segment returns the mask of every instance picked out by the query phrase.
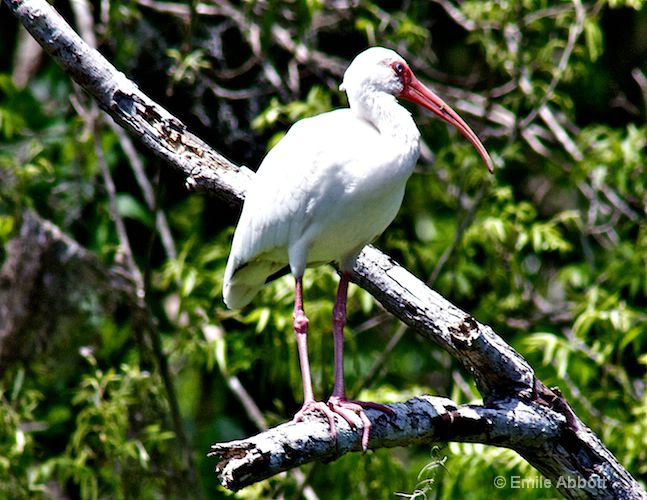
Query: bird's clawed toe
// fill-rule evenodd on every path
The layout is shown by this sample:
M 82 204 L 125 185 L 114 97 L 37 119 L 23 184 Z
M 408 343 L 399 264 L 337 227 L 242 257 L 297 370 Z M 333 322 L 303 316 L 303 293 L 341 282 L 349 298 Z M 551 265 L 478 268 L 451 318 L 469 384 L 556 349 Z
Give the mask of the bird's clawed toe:
M 362 451 L 366 452 L 368 448 L 368 443 L 370 432 L 372 425 L 363 408 L 369 408 L 384 412 L 390 415 L 394 414 L 393 410 L 382 404 L 369 402 L 348 400 L 333 395 L 328 402 L 328 407 L 333 411 L 339 415 L 354 429 L 358 428 L 358 423 L 362 424 Z
M 295 415 L 293 419 L 294 422 L 301 422 L 305 420 L 306 414 L 317 412 L 322 413 L 328 420 L 333 440 L 337 440 L 337 426 L 335 420 L 335 414 L 339 415 L 354 430 L 362 427 L 362 438 L 361 443 L 363 452 L 367 451 L 370 432 L 372 425 L 363 408 L 369 408 L 378 410 L 390 415 L 395 415 L 394 411 L 388 407 L 382 404 L 369 402 L 348 400 L 337 397 L 331 397 L 327 403 L 319 401 L 307 401 Z
M 349 401 L 363 408 L 376 409 L 374 410 L 380 411 L 390 416 L 395 415 L 395 411 L 390 408 L 384 404 L 366 401 L 360 401 L 352 400 L 354 401 Z
M 304 421 L 306 414 L 318 411 L 324 415 L 328 420 L 333 438 L 336 439 L 337 434 L 334 413 L 327 404 L 321 401 L 308 401 L 303 404 L 301 409 L 296 413 L 293 419 L 294 422 L 299 422 Z

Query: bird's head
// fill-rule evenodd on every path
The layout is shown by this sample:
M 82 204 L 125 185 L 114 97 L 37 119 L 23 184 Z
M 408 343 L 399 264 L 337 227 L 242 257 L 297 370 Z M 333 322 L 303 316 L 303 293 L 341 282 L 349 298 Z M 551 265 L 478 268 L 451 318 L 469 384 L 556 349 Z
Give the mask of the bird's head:
M 485 163 L 489 171 L 493 172 L 493 163 L 487 151 L 476 135 L 460 116 L 438 96 L 418 80 L 404 59 L 393 50 L 380 47 L 372 47 L 359 54 L 348 67 L 344 75 L 340 90 L 346 91 L 351 102 L 361 93 L 382 92 L 419 104 L 432 112 L 443 120 L 457 128 L 462 135 L 472 143 Z
M 357 55 L 345 72 L 340 89 L 350 93 L 366 91 L 380 91 L 396 96 L 404 90 L 404 79 L 408 74 L 412 74 L 402 57 L 392 50 L 380 47 L 372 47 Z M 394 65 L 402 65 L 397 67 L 398 71 L 394 69 Z

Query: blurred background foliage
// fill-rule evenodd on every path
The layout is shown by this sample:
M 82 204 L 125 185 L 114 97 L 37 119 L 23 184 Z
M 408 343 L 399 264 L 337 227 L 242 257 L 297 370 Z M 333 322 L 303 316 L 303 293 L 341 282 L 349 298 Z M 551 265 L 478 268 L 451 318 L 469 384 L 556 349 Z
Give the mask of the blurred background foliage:
M 647 397 L 644 384 L 647 359 L 647 170 L 645 166 L 647 77 L 647 13 L 642 0 L 493 0 L 373 1 L 367 0 L 217 1 L 97 0 L 87 4 L 57 0 L 54 6 L 82 32 L 80 13 L 91 14 L 90 32 L 108 59 L 227 158 L 254 169 L 293 121 L 346 104 L 337 86 L 352 56 L 373 43 L 394 48 L 406 58 L 418 75 L 456 108 L 477 131 L 498 165 L 490 177 L 471 147 L 429 114 L 412 109 L 423 135 L 423 152 L 397 220 L 375 244 L 462 308 L 497 331 L 529 360 L 545 384 L 559 386 L 577 413 L 642 484 L 647 480 Z M 186 191 L 182 178 L 93 112 L 89 101 L 48 57 L 35 48 L 4 6 L 0 6 L 0 260 L 5 262 L 4 280 L 10 280 L 11 240 L 18 239 L 27 214 L 38 214 L 96 257 L 95 267 L 139 275 L 145 303 L 112 294 L 108 282 L 82 287 L 82 275 L 69 274 L 67 288 L 81 292 L 52 300 L 62 290 L 48 285 L 57 269 L 45 266 L 23 326 L 6 329 L 24 348 L 4 361 L 0 382 L 0 496 L 11 498 L 136 498 L 233 496 L 218 487 L 211 460 L 205 457 L 211 443 L 240 438 L 290 418 L 300 405 L 301 390 L 296 348 L 290 326 L 293 292 L 289 277 L 273 282 L 246 310 L 228 311 L 220 299 L 223 273 L 237 212 L 215 198 Z M 331 464 L 313 464 L 238 492 L 242 498 L 392 498 L 397 495 L 433 498 L 488 498 L 495 495 L 542 499 L 558 492 L 544 489 L 496 490 L 495 476 L 534 478 L 539 474 L 512 451 L 467 443 L 436 447 L 422 446 L 349 455 Z M 480 401 L 474 383 L 455 360 L 390 317 L 361 289 L 350 287 L 347 374 L 351 395 L 381 401 L 401 401 L 424 392 L 447 396 L 460 403 Z M 316 394 L 324 398 L 332 389 L 331 313 L 337 275 L 326 266 L 306 273 L 306 302 L 311 322 L 310 345 Z M 152 194 L 147 200 L 137 179 L 137 167 Z M 15 296 L 26 284 L 14 276 Z

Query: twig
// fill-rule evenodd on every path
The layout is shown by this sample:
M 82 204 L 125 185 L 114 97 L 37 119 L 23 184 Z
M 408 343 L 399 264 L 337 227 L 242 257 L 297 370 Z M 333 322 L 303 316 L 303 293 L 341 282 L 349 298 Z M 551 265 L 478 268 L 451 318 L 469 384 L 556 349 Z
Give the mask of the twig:
M 469 32 L 479 29 L 500 29 L 500 25 L 497 23 L 480 21 L 478 22 L 468 18 L 462 13 L 458 7 L 453 4 L 450 0 L 433 0 L 434 2 L 441 6 L 450 17 L 460 26 L 464 29 Z
M 174 429 L 183 457 L 183 461 L 188 472 L 188 486 L 196 498 L 202 497 L 188 440 L 183 428 L 181 414 L 166 355 L 163 350 L 160 335 L 151 316 L 146 300 L 146 287 L 144 277 L 135 260 L 123 219 L 119 213 L 117 205 L 117 193 L 101 144 L 101 127 L 99 123 L 99 108 L 93 100 L 89 109 L 84 111 L 79 104 L 75 107 L 93 135 L 95 152 L 108 196 L 109 210 L 118 235 L 120 253 L 126 262 L 126 267 L 134 280 L 138 315 L 144 328 L 148 332 L 168 400 Z M 94 33 L 94 22 L 87 0 L 73 0 L 72 4 L 82 35 L 93 49 L 96 45 Z M 149 185 L 141 179 L 140 186 L 145 186 L 150 189 L 143 188 L 145 198 L 152 206 L 155 213 L 155 200 Z M 142 171 L 137 172 L 137 168 L 133 167 L 138 175 L 143 175 Z
M 310 48 L 301 43 L 294 41 L 294 37 L 285 29 L 275 23 L 271 30 L 274 41 L 284 49 L 292 54 L 299 63 L 306 64 L 312 64 L 337 76 L 343 74 L 346 64 L 339 59 L 329 56 L 324 53 Z M 242 11 L 226 0 L 215 3 L 198 3 L 195 10 L 198 15 L 207 16 L 221 16 L 233 20 L 238 26 L 243 36 L 248 35 L 255 54 L 262 60 L 260 52 L 260 43 L 256 42 L 256 34 L 260 31 L 250 19 L 245 17 Z M 136 0 L 139 4 L 185 18 L 189 13 L 186 5 L 167 2 L 158 2 L 151 0 Z
M 560 142 L 564 148 L 575 161 L 583 161 L 584 156 L 578 147 L 558 121 L 554 114 L 546 104 L 539 109 L 539 115 L 554 135 L 558 142 Z
M 445 249 L 438 260 L 427 282 L 427 286 L 433 287 L 440 273 L 460 243 L 465 232 L 473 222 L 477 210 L 488 187 L 488 183 L 483 183 L 477 192 L 468 211 L 462 219 L 458 227 L 454 233 L 454 237 L 449 245 Z
M 598 365 L 604 374 L 612 377 L 619 386 L 630 396 L 636 401 L 640 401 L 644 394 L 628 380 L 624 371 L 614 364 L 605 362 L 603 356 L 594 350 L 583 341 L 577 337 L 571 328 L 563 328 L 562 331 L 572 347 L 583 354 L 597 365 Z
M 38 43 L 29 34 L 22 25 L 18 31 L 18 37 L 13 64 L 12 79 L 17 88 L 23 88 L 35 73 L 41 62 L 43 53 L 42 49 Z
M 391 337 L 388 343 L 380 353 L 364 376 L 358 382 L 349 393 L 353 398 L 362 389 L 378 378 L 378 375 L 384 366 L 390 355 L 409 329 L 407 325 L 403 323 L 399 323 L 395 333 Z
M 634 80 L 638 85 L 641 91 L 643 102 L 643 109 L 647 111 L 647 78 L 640 68 L 634 68 L 631 73 Z
M 540 142 L 530 135 L 528 130 L 538 114 L 557 140 L 563 147 L 577 162 L 583 160 L 583 155 L 577 146 L 559 123 L 553 112 L 548 108 L 548 103 L 565 71 L 576 42 L 584 29 L 585 11 L 580 0 L 572 0 L 576 16 L 575 23 L 570 26 L 567 43 L 547 90 L 539 101 L 525 118 L 519 122 L 517 126 L 522 135 L 533 149 L 543 156 L 550 158 L 551 154 Z M 517 79 L 520 88 L 525 95 L 532 96 L 532 87 L 527 67 L 522 67 Z M 508 35 L 506 39 L 512 53 L 519 54 L 517 42 L 510 42 L 515 38 Z M 510 26 L 509 30 L 521 36 L 520 28 Z
M 626 216 L 630 220 L 633 222 L 637 222 L 641 220 L 641 217 L 633 210 L 630 207 L 625 200 L 620 197 L 611 186 L 607 185 L 600 186 L 600 190 L 602 193 L 617 210 L 619 212 Z
M 582 5 L 581 0 L 572 0 L 575 11 L 575 22 L 570 27 L 566 46 L 563 51 L 550 83 L 546 91 L 538 103 L 525 118 L 520 122 L 520 129 L 526 128 L 536 117 L 539 112 L 548 102 L 552 96 L 555 89 L 567 68 L 568 62 L 578 39 L 584 29 L 584 24 L 586 19 L 584 7 Z
M 267 422 L 260 409 L 256 403 L 242 384 L 237 376 L 231 374 L 227 368 L 223 353 L 223 358 L 217 357 L 217 363 L 219 370 L 229 389 L 239 401 L 243 407 L 249 419 L 252 421 L 259 431 L 264 431 L 268 429 Z M 298 469 L 295 469 L 288 472 L 293 477 L 306 500 L 317 500 L 318 497 L 312 488 L 308 483 L 307 475 Z M 224 331 L 219 327 L 208 324 L 202 328 L 203 334 L 209 342 L 223 343 L 226 341 Z
M 94 20 L 89 5 L 88 0 L 70 0 L 70 4 L 72 8 L 79 33 L 80 33 L 86 43 L 91 47 L 96 49 L 98 46 L 94 30 Z
M 452 378 L 454 382 L 461 390 L 468 401 L 473 401 L 478 399 L 478 396 L 472 389 L 464 378 L 459 370 L 454 369 L 452 372 Z
M 166 217 L 163 211 L 157 208 L 156 198 L 151 184 L 146 174 L 144 165 L 132 141 L 125 132 L 123 128 L 119 127 L 109 115 L 106 116 L 108 124 L 118 138 L 122 149 L 127 158 L 137 182 L 141 190 L 148 208 L 155 214 L 156 227 L 166 254 L 169 259 L 174 260 L 177 258 L 177 253 L 174 240 Z
M 569 153 L 571 157 L 577 161 L 581 161 L 584 157 L 582 153 L 563 127 L 561 126 L 556 117 L 546 103 L 536 108 L 539 115 L 561 145 Z M 532 89 L 529 78 L 525 69 L 524 69 L 519 81 L 520 87 L 523 92 L 528 95 L 532 95 Z M 527 130 L 529 123 L 521 130 Z M 526 121 L 525 119 L 522 123 L 523 125 Z
M 116 191 L 113 180 L 104 157 L 100 139 L 100 130 L 96 120 L 92 124 L 95 147 L 95 151 L 108 194 L 111 215 L 117 231 L 123 256 L 125 257 L 129 273 L 133 276 L 136 287 L 137 304 L 140 318 L 149 336 L 168 400 L 174 431 L 177 437 L 183 457 L 183 461 L 189 474 L 187 482 L 195 498 L 201 498 L 202 496 L 195 471 L 195 467 L 188 439 L 184 431 L 181 414 L 166 355 L 163 350 L 160 335 L 148 309 L 143 275 L 135 262 L 123 220 L 119 214 L 116 203 Z

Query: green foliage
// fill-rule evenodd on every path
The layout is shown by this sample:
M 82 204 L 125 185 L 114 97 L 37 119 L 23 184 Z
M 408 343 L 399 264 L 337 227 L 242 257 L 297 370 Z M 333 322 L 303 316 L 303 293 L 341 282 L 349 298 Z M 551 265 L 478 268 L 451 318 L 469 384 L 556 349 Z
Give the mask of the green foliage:
M 35 484 L 27 478 L 25 472 L 30 470 L 33 466 L 32 461 L 34 457 L 34 444 L 31 434 L 25 431 L 26 423 L 34 420 L 34 411 L 42 398 L 41 394 L 34 390 L 23 390 L 25 374 L 24 370 L 19 370 L 14 378 L 13 385 L 0 393 L 1 416 L 0 425 L 0 492 L 6 497 L 27 497 L 31 492 L 38 491 L 39 484 Z
M 168 57 L 174 62 L 169 69 L 170 79 L 171 86 L 181 82 L 190 85 L 194 84 L 200 72 L 211 68 L 210 64 L 201 50 L 197 50 L 185 55 L 176 49 L 169 49 L 167 52 Z
M 412 110 L 423 136 L 423 153 L 399 216 L 376 244 L 448 298 L 497 331 L 525 357 L 546 384 L 559 386 L 580 417 L 596 432 L 636 478 L 647 478 L 647 313 L 647 186 L 644 84 L 647 20 L 642 1 L 557 2 L 548 0 L 379 3 L 361 0 L 350 7 L 314 0 L 195 4 L 208 13 L 192 18 L 188 3 L 149 5 L 113 0 L 97 27 L 102 53 L 227 157 L 254 168 L 293 122 L 343 104 L 338 66 L 371 43 L 400 50 L 420 78 L 431 84 L 477 129 L 498 167 L 491 177 L 469 144 L 427 113 Z M 181 421 L 198 474 L 197 485 L 208 497 L 295 498 L 303 491 L 294 476 L 278 476 L 233 495 L 219 488 L 207 453 L 209 444 L 256 433 L 256 423 L 241 407 L 233 380 L 244 386 L 269 426 L 286 420 L 298 409 L 302 397 L 296 345 L 291 329 L 294 284 L 288 275 L 273 281 L 244 311 L 227 311 L 221 299 L 222 281 L 236 214 L 218 200 L 184 190 L 182 181 L 140 148 L 159 208 L 168 221 L 176 256 L 161 244 L 154 211 L 144 200 L 118 137 L 100 122 L 100 142 L 117 189 L 115 215 L 100 172 L 92 135 L 74 108 L 87 107 L 87 97 L 75 93 L 69 79 L 46 59 L 24 89 L 14 84 L 7 62 L 0 69 L 0 259 L 5 259 L 27 207 L 55 223 L 108 267 L 125 261 L 113 218 L 122 217 L 146 286 L 147 313 L 158 331 L 177 395 Z M 47 312 L 47 345 L 8 367 L 0 376 L 0 497 L 154 498 L 190 496 L 189 474 L 155 350 L 140 312 L 116 293 L 80 293 L 71 310 Z M 556 490 L 496 488 L 495 477 L 536 479 L 540 474 L 512 450 L 453 442 L 442 448 L 423 446 L 348 455 L 335 462 L 304 467 L 308 485 L 322 498 L 370 498 L 553 497 Z M 458 403 L 480 402 L 475 383 L 449 355 L 408 331 L 390 354 L 384 348 L 401 326 L 378 307 L 367 292 L 351 286 L 348 308 L 346 371 L 353 397 L 398 402 L 424 392 L 449 396 Z M 325 397 L 332 388 L 331 314 L 338 277 L 330 267 L 320 267 L 305 274 L 306 306 L 311 325 L 310 350 L 316 396 Z M 21 53 L 11 30 L 3 30 L 0 50 Z M 34 325 L 20 335 L 36 335 Z
M 143 425 L 141 421 L 134 424 L 129 420 L 135 417 L 132 413 L 138 405 L 153 397 L 160 399 L 159 382 L 148 373 L 141 372 L 138 368 L 122 365 L 119 373 L 111 368 L 105 373 L 97 368 L 94 373 L 84 376 L 72 400 L 76 413 L 73 432 L 64 453 L 43 465 L 44 475 L 48 473 L 62 481 L 72 480 L 78 486 L 82 498 L 96 498 L 105 494 L 119 498 L 129 497 L 147 489 L 146 483 L 159 481 L 150 464 L 154 456 L 170 452 L 166 442 L 174 437 L 172 432 L 162 430 L 158 422 Z M 96 361 L 90 352 L 83 352 L 91 367 L 96 365 Z M 115 474 L 115 465 L 121 474 Z
M 325 112 L 330 111 L 332 107 L 330 93 L 319 86 L 313 86 L 307 95 L 304 101 L 293 101 L 282 105 L 277 98 L 272 98 L 267 108 L 252 121 L 251 127 L 259 131 L 264 131 L 271 128 L 275 128 L 280 124 L 285 127 L 301 119 L 316 115 Z M 278 142 L 286 132 L 282 131 L 274 135 L 270 140 L 267 147 L 270 148 Z

